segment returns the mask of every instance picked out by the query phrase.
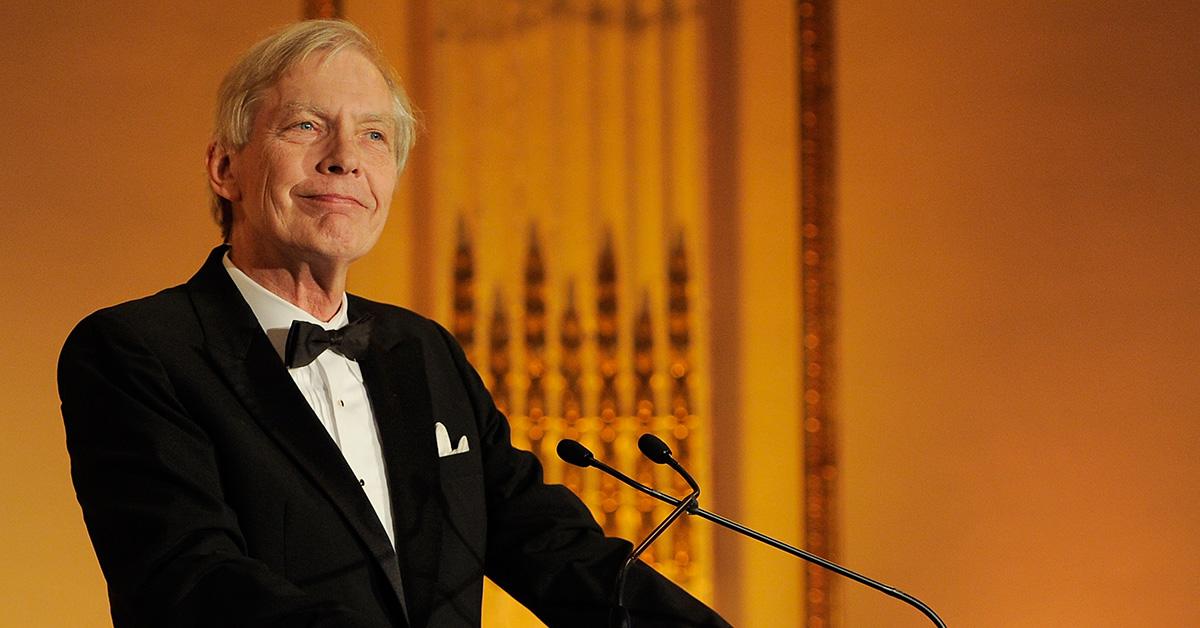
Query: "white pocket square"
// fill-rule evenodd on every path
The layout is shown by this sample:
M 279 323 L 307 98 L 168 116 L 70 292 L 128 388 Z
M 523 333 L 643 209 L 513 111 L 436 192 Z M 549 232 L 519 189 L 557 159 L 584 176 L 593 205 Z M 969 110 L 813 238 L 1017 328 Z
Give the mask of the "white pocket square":
M 443 458 L 449 456 L 464 453 L 469 451 L 469 447 L 466 435 L 460 437 L 457 447 L 452 447 L 448 430 L 444 424 L 440 422 L 435 422 L 435 438 L 438 452 L 438 456 Z

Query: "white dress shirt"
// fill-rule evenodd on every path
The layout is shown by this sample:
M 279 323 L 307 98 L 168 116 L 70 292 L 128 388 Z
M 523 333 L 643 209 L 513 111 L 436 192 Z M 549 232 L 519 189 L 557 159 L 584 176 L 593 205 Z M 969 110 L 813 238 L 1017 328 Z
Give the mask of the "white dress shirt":
M 386 473 L 377 425 L 358 363 L 328 349 L 306 366 L 287 369 L 298 388 L 340 450 L 359 482 L 394 545 L 393 522 Z M 347 300 L 343 293 L 341 306 L 331 321 L 323 322 L 263 287 L 233 265 L 227 252 L 223 259 L 224 267 L 282 359 L 285 355 L 286 339 L 293 320 L 305 321 L 329 330 L 341 328 L 348 323 Z

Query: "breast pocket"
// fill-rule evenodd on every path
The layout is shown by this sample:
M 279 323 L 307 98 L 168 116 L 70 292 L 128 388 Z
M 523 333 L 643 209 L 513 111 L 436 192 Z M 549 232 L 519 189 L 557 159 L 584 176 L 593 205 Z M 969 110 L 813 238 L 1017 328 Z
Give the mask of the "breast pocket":
M 477 431 L 464 426 L 464 422 L 447 420 L 434 422 L 434 438 L 438 459 L 440 475 L 445 478 L 482 474 L 481 448 Z

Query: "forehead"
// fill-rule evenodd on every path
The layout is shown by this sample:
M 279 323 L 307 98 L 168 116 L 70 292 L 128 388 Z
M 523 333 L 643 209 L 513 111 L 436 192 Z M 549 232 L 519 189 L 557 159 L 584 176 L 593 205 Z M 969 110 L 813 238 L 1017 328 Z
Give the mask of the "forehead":
M 390 117 L 391 103 L 391 92 L 380 70 L 361 52 L 350 48 L 332 53 L 317 51 L 287 70 L 265 94 L 268 107 L 273 110 L 304 108 L 327 110 L 334 109 Z

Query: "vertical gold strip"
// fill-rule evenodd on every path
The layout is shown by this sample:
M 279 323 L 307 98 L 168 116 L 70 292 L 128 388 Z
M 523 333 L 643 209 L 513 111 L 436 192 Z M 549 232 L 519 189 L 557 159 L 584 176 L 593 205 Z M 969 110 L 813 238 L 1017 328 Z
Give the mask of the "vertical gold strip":
M 597 342 L 598 366 L 601 383 L 597 407 L 601 457 L 605 460 L 616 460 L 616 443 L 620 413 L 617 386 L 619 368 L 617 356 L 618 348 L 618 290 L 615 258 L 611 237 L 606 238 L 600 257 L 597 274 Z M 607 474 L 603 474 L 600 480 L 601 523 L 607 534 L 614 535 L 620 534 L 617 514 L 620 504 L 617 481 Z
M 495 297 L 489 331 L 490 348 L 489 359 L 489 370 L 492 379 L 490 389 L 493 399 L 500 412 L 508 414 L 511 406 L 509 378 L 509 374 L 511 369 L 509 320 L 506 310 L 506 306 L 501 292 L 497 290 Z
M 634 407 L 635 435 L 654 431 L 654 420 L 655 412 L 654 395 L 651 382 L 654 374 L 654 345 L 653 328 L 647 295 L 634 324 L 633 335 Z M 639 523 L 637 538 L 646 538 L 658 523 L 655 514 L 657 500 L 638 492 L 634 501 Z M 645 456 L 636 456 L 635 477 L 645 485 L 654 486 L 658 484 L 655 478 L 656 465 Z M 655 548 L 652 544 L 643 555 L 643 560 L 652 565 L 657 561 Z
M 434 244 L 439 228 L 436 208 L 448 217 L 457 214 L 461 219 L 464 206 L 441 203 L 439 188 L 445 175 L 433 167 L 440 152 L 438 144 L 419 133 L 417 139 L 422 149 L 414 150 L 406 166 L 403 185 L 407 185 L 409 207 L 403 215 L 402 232 L 410 234 L 411 255 L 407 259 L 410 267 L 403 269 L 413 284 L 412 307 L 418 311 L 443 315 L 438 309 L 437 296 L 444 292 L 444 264 L 437 260 L 443 250 Z M 434 23 L 437 14 L 430 7 L 430 0 L 409 0 L 403 4 L 408 23 L 404 34 L 407 38 L 410 61 L 404 69 L 407 88 L 412 100 L 420 109 L 427 103 L 440 102 L 438 96 L 443 89 L 436 78 L 445 62 L 445 46 L 436 41 Z M 443 110 L 436 114 L 428 111 L 422 122 L 442 128 L 440 116 L 448 121 L 454 119 Z M 446 124 L 446 131 L 453 131 L 454 125 Z M 479 345 L 472 345 L 476 354 Z
M 671 413 L 669 440 L 677 458 L 685 467 L 692 466 L 691 428 L 690 423 L 692 402 L 688 379 L 690 368 L 691 332 L 689 318 L 688 281 L 689 277 L 683 233 L 681 231 L 670 253 L 668 264 L 668 330 L 670 394 Z M 676 581 L 685 587 L 691 579 L 694 554 L 690 518 L 685 517 L 676 521 L 672 535 L 673 545 L 672 549 Z M 673 474 L 675 494 L 684 494 L 688 489 L 685 481 L 677 474 Z
M 739 167 L 744 156 L 737 131 L 743 106 L 736 93 L 743 72 L 737 62 L 739 49 L 738 6 L 733 0 L 710 1 L 703 6 L 701 29 L 703 74 L 703 124 L 706 134 L 703 149 L 702 179 L 705 216 L 701 224 L 709 236 L 699 240 L 699 258 L 706 261 L 707 293 L 714 296 L 707 304 L 707 376 L 709 396 L 705 408 L 711 418 L 707 439 L 713 443 L 736 444 L 743 437 L 737 421 L 744 403 L 741 367 L 746 352 L 738 340 L 741 318 L 740 304 L 746 290 L 738 279 L 736 265 L 729 261 L 742 259 L 743 217 L 740 212 Z M 722 567 L 714 581 L 716 606 L 740 608 L 745 595 L 741 570 L 746 552 L 743 541 L 726 534 L 713 535 L 712 561 Z M 710 495 L 715 509 L 728 511 L 737 506 L 742 489 L 738 473 L 744 466 L 742 451 L 735 445 L 721 447 L 721 466 L 726 472 L 712 474 Z M 780 617 L 779 624 L 796 623 L 800 618 Z
M 592 0 L 588 12 L 587 56 L 589 121 L 583 130 L 589 134 L 588 159 L 590 174 L 587 181 L 592 234 L 604 232 L 604 239 L 592 280 L 580 283 L 581 297 L 594 306 L 594 334 L 588 347 L 591 364 L 587 392 L 595 422 L 591 426 L 595 443 L 607 460 L 615 460 L 618 409 L 617 376 L 617 284 L 611 228 L 614 210 L 623 206 L 622 183 L 624 179 L 623 116 L 622 98 L 624 82 L 622 68 L 624 49 L 622 32 L 618 25 L 623 14 L 620 0 Z M 589 503 L 596 503 L 596 515 L 608 535 L 620 534 L 617 511 L 620 504 L 616 481 L 604 474 L 598 474 Z
M 475 357 L 475 267 L 473 250 L 467 234 L 465 222 L 460 220 L 458 243 L 455 252 L 453 282 L 453 311 L 452 330 L 455 337 L 462 346 L 469 360 L 474 361 Z
M 800 57 L 800 103 L 802 279 L 804 462 L 806 549 L 831 559 L 837 556 L 836 517 L 837 460 L 835 447 L 834 362 L 836 301 L 834 219 L 834 150 L 832 30 L 833 0 L 806 0 L 799 3 Z M 810 628 L 825 628 L 832 625 L 833 583 L 830 573 L 812 564 L 806 565 L 806 625 Z
M 568 284 L 566 306 L 562 316 L 560 328 L 561 360 L 559 368 L 563 381 L 561 401 L 561 423 L 562 437 L 577 440 L 582 436 L 580 422 L 583 415 L 583 399 L 582 386 L 583 364 L 581 349 L 583 342 L 583 330 L 579 314 L 576 308 L 574 282 Z M 566 465 L 563 470 L 563 484 L 582 497 L 584 496 L 581 468 L 573 465 Z
M 546 365 L 546 299 L 545 288 L 546 272 L 536 231 L 531 229 L 530 239 L 525 268 L 525 302 L 524 323 L 525 363 L 527 382 L 525 411 L 528 418 L 527 436 L 529 447 L 540 459 L 547 460 L 548 456 L 542 447 L 546 432 L 546 396 L 545 387 Z

